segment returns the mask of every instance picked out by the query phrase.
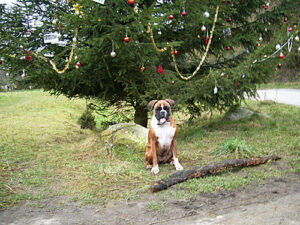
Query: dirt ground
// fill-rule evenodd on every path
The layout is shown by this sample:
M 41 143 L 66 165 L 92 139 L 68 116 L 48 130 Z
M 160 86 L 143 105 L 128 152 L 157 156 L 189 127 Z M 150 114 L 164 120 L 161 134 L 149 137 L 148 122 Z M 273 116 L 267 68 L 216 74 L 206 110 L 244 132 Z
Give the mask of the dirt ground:
M 256 184 L 231 191 L 221 191 L 215 194 L 208 193 L 197 196 L 193 201 L 180 201 L 173 199 L 169 199 L 165 205 L 165 209 L 161 212 L 150 210 L 146 205 L 151 201 L 159 201 L 160 197 L 156 194 L 147 194 L 143 196 L 138 200 L 134 200 L 111 203 L 104 207 L 97 205 L 87 205 L 83 206 L 77 202 L 73 202 L 64 197 L 57 197 L 39 202 L 44 207 L 33 207 L 27 201 L 23 204 L 4 211 L 0 212 L 0 225 L 63 225 L 68 224 L 77 225 L 108 224 L 141 224 L 145 225 L 158 224 L 177 224 L 186 225 L 190 224 L 207 225 L 237 225 L 241 224 L 246 225 L 254 224 L 273 225 L 293 225 L 300 224 L 300 175 L 293 174 L 285 177 L 266 180 L 263 184 Z

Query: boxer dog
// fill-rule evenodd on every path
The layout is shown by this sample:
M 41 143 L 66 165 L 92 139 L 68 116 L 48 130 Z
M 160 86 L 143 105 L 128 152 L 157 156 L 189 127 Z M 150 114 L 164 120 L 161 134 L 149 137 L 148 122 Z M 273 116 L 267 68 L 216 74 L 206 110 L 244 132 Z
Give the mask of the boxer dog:
M 153 115 L 148 135 L 148 142 L 145 155 L 146 164 L 146 168 L 151 170 L 152 174 L 158 174 L 159 172 L 158 164 L 163 163 L 167 163 L 174 164 L 176 170 L 184 170 L 178 160 L 177 153 L 177 144 L 176 140 L 177 132 L 177 128 L 175 123 L 172 118 L 171 113 L 171 107 L 173 107 L 175 102 L 171 99 L 167 99 L 165 100 L 153 100 L 149 102 L 149 106 L 152 111 L 153 109 Z

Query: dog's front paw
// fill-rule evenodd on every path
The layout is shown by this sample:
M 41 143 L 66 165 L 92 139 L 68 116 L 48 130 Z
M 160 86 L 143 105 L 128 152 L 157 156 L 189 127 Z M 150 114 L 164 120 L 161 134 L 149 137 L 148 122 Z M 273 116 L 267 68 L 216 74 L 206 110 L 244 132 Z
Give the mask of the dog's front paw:
M 154 166 L 151 170 L 152 173 L 154 174 L 158 174 L 159 173 L 159 169 L 157 164 L 156 166 Z
M 150 165 L 146 165 L 147 170 L 148 169 L 151 169 L 152 167 L 152 165 L 148 164 Z
M 175 165 L 176 170 L 180 170 L 178 171 L 183 170 L 183 168 L 181 164 L 176 164 L 178 165 Z

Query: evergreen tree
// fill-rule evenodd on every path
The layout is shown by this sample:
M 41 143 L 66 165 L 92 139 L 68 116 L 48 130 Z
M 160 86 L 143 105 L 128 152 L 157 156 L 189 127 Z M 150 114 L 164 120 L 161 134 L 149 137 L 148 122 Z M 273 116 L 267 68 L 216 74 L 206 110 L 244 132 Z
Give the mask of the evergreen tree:
M 90 0 L 53 0 L 19 0 L 15 6 L 10 8 L 1 6 L 1 29 L 0 57 L 4 59 L 2 67 L 18 76 L 24 68 L 27 74 L 26 81 L 53 93 L 65 95 L 69 97 L 85 97 L 96 98 L 111 105 L 126 102 L 135 108 L 135 122 L 147 126 L 147 102 L 152 99 L 172 98 L 188 108 L 192 114 L 200 114 L 203 110 L 214 109 L 223 110 L 242 101 L 245 94 L 254 96 L 257 84 L 266 81 L 274 71 L 273 66 L 279 58 L 269 60 L 264 63 L 253 63 L 254 60 L 272 52 L 279 39 L 283 42 L 288 38 L 285 34 L 288 26 L 293 26 L 295 21 L 299 21 L 299 2 L 290 0 L 275 1 L 267 5 L 263 0 L 246 1 L 241 0 L 231 1 L 220 0 L 214 1 L 203 0 L 171 1 L 138 0 L 133 4 L 126 0 L 105 0 L 104 4 Z M 177 69 L 187 77 L 195 71 L 207 48 L 209 38 L 211 42 L 208 54 L 195 76 L 187 81 L 179 77 L 173 62 L 173 53 L 175 56 Z M 54 32 L 59 33 L 61 41 L 57 44 L 45 43 L 44 37 Z M 212 39 L 210 38 L 217 5 L 220 7 Z M 158 48 L 168 48 L 163 52 L 156 52 L 151 41 L 156 43 Z M 153 41 L 148 32 L 148 23 L 152 24 Z M 204 25 L 208 31 L 200 30 Z M 287 16 L 288 22 L 283 21 Z M 58 69 L 53 69 L 54 64 Z M 67 63 L 69 66 L 63 69 Z M 130 40 L 124 38 L 129 36 Z

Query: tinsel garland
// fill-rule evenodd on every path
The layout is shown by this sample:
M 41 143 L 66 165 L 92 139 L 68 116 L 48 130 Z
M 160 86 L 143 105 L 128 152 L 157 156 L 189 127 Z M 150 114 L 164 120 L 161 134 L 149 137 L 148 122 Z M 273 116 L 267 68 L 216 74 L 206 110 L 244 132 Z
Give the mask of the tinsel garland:
M 206 49 L 202 58 L 198 66 L 195 71 L 191 75 L 187 77 L 181 74 L 178 68 L 175 58 L 174 51 L 174 47 L 169 43 L 167 43 L 167 46 L 161 49 L 158 48 L 156 44 L 154 39 L 153 34 L 150 22 L 148 25 L 147 33 L 151 33 L 150 34 L 151 41 L 153 46 L 156 51 L 161 53 L 167 50 L 168 48 L 168 46 L 171 50 L 172 57 L 174 66 L 175 69 L 180 78 L 184 80 L 189 80 L 191 79 L 197 74 L 206 58 L 208 53 L 213 35 L 215 27 L 215 24 L 217 20 L 219 8 L 217 5 L 215 15 L 212 28 L 210 32 L 210 37 L 207 44 Z

